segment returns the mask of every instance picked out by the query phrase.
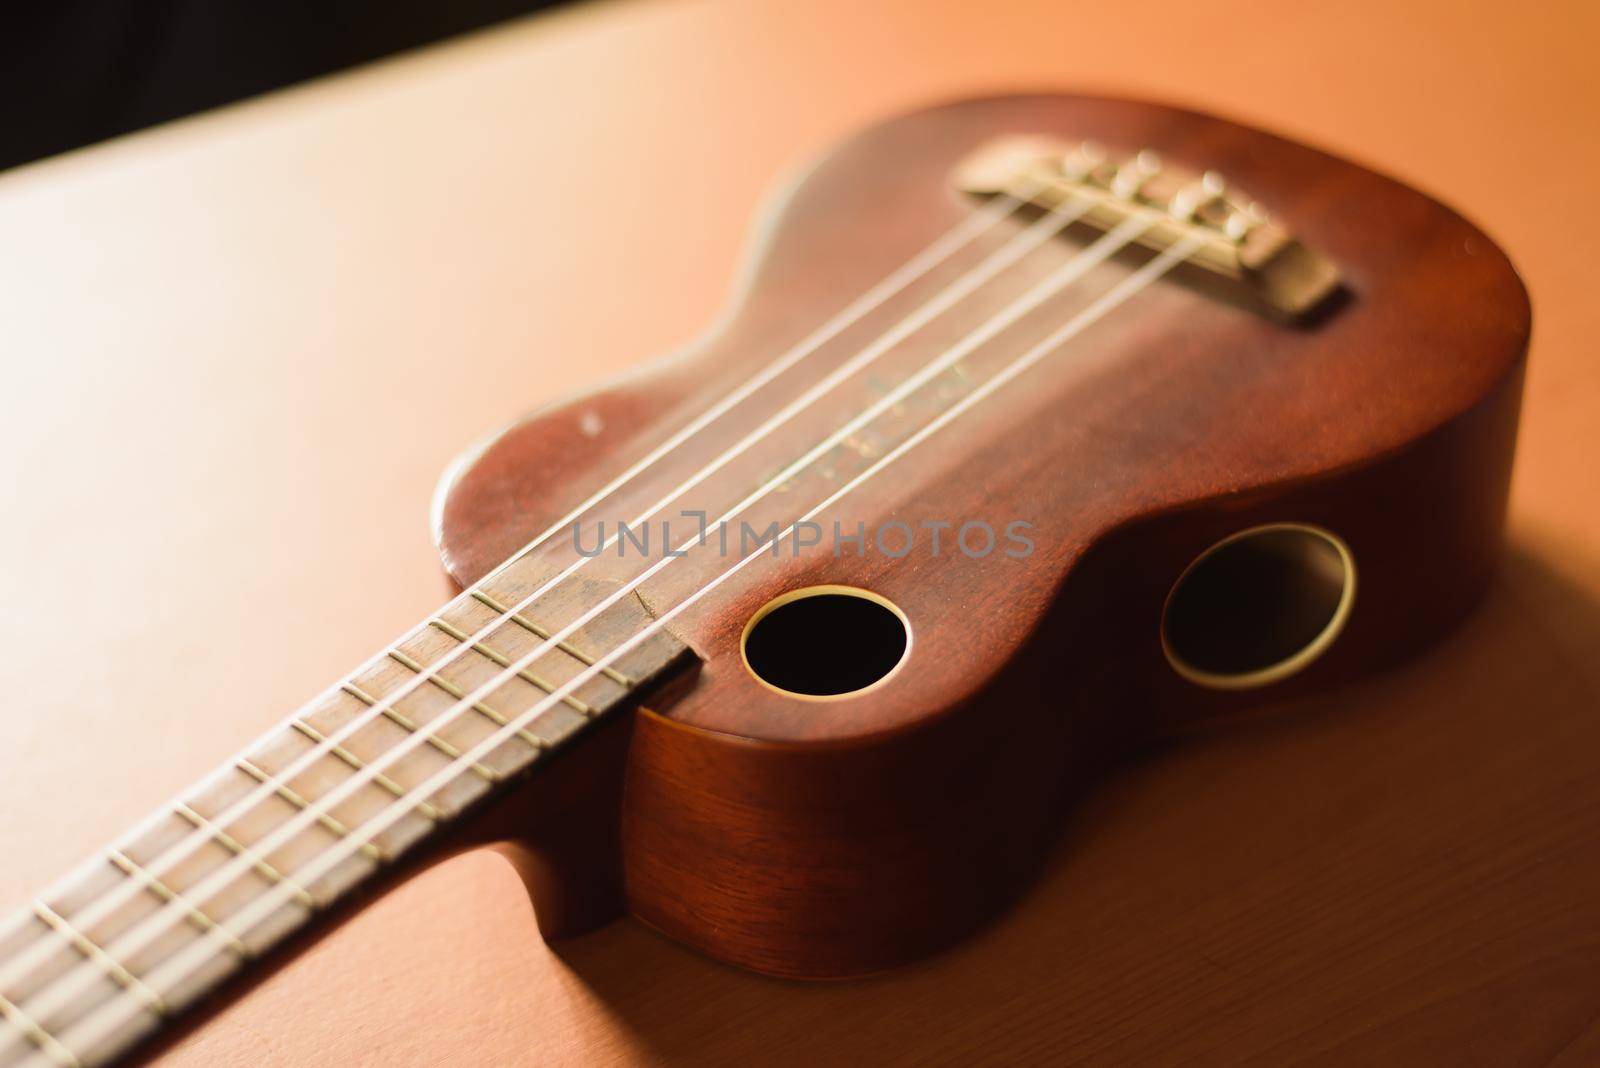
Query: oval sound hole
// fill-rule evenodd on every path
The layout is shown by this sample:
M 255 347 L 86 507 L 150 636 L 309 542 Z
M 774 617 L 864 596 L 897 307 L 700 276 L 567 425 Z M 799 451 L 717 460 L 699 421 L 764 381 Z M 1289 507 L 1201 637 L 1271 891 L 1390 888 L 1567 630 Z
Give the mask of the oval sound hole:
M 1182 675 L 1202 685 L 1235 689 L 1263 685 L 1294 673 L 1314 660 L 1338 635 L 1354 599 L 1354 562 L 1345 544 L 1327 531 L 1308 526 L 1283 524 L 1256 528 L 1219 542 L 1189 566 L 1170 593 L 1162 624 L 1162 641 L 1169 660 Z
M 753 674 L 766 684 L 790 694 L 809 697 L 840 697 L 864 690 L 887 677 L 904 660 L 909 644 L 909 631 L 903 615 L 886 601 L 867 592 L 843 587 L 818 587 L 786 594 L 765 606 L 746 628 L 743 645 L 745 662 Z

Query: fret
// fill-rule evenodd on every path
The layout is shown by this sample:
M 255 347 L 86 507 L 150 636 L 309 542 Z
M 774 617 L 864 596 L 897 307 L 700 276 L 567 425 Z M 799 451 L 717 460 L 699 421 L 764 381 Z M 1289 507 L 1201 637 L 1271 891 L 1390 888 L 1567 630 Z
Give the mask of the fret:
M 470 649 L 439 668 L 437 673 L 465 691 L 501 678 L 512 665 L 527 669 L 533 676 L 513 675 L 496 684 L 488 703 L 509 716 L 526 711 L 536 703 L 544 703 L 552 692 L 565 691 L 560 704 L 585 716 L 593 716 L 627 698 L 630 689 L 601 672 L 594 672 L 585 658 L 571 654 L 529 630 L 500 618 L 476 599 L 451 606 L 436 617 L 464 634 L 486 631 L 484 642 L 506 663 L 499 663 L 493 656 Z M 433 664 L 461 647 L 459 641 L 442 628 L 434 627 L 401 643 L 401 651 L 422 665 Z
M 471 649 L 490 660 L 503 669 L 512 666 L 513 660 L 496 649 L 481 642 L 471 642 Z M 471 636 L 445 619 L 437 617 L 429 620 L 429 625 L 441 631 L 458 643 L 466 644 Z M 554 694 L 559 687 L 527 667 L 520 667 L 516 672 L 517 676 L 550 694 Z M 588 715 L 594 711 L 583 702 L 568 692 L 559 699 L 576 710 Z M 506 726 L 509 721 L 495 710 L 475 703 L 476 709 L 501 726 Z M 399 662 L 417 672 L 423 671 L 423 667 L 411 658 L 397 650 L 390 654 Z M 523 737 L 535 745 L 540 744 L 535 737 L 522 730 Z
M 442 691 L 455 701 L 462 701 L 467 695 L 469 690 L 441 673 L 445 665 L 434 668 L 431 661 L 426 665 L 398 647 L 389 651 L 388 656 L 391 660 L 413 674 L 419 675 L 426 674 L 428 682 Z M 510 718 L 498 709 L 481 700 L 475 700 L 468 706 L 491 721 L 503 727 L 510 722 Z M 553 692 L 556 687 L 531 674 L 518 672 L 519 676 L 547 693 Z M 568 703 L 581 710 L 587 707 L 573 697 Z M 470 651 L 488 657 L 486 653 L 475 644 Z M 538 739 L 530 735 L 527 739 L 535 748 L 539 747 Z M 462 670 L 471 663 L 468 659 L 463 665 Z M 455 663 L 461 663 L 463 659 L 459 658 Z
M 120 986 L 158 1016 L 168 1016 L 168 1009 L 162 997 L 131 972 L 119 961 L 108 953 L 97 943 L 85 935 L 43 901 L 36 901 L 34 905 L 35 914 L 54 930 L 59 933 L 86 958 L 93 961 Z
M 11 967 L 0 994 L 0 1065 L 13 1065 L 21 1058 L 44 1056 L 55 1064 L 73 1063 L 79 1058 L 62 1038 L 59 1022 L 48 1017 L 49 1005 L 38 1006 L 32 1001 L 38 992 L 85 963 L 84 957 L 65 940 L 31 907 L 13 913 L 4 934 L 0 934 L 0 964 Z M 108 978 L 97 993 L 107 997 L 122 991 Z
M 470 649 L 490 660 L 502 669 L 510 667 L 513 661 L 498 650 L 481 642 L 473 642 Z M 436 617 L 428 621 L 429 625 L 441 631 L 460 644 L 466 644 L 471 635 L 442 618 Z M 528 667 L 517 669 L 517 676 L 552 695 L 558 687 L 532 672 Z M 473 708 L 500 727 L 508 727 L 512 721 L 494 709 L 475 702 Z M 516 735 L 536 749 L 544 747 L 545 742 L 524 728 L 517 728 Z M 559 699 L 575 710 L 587 714 L 588 706 L 569 693 Z M 408 657 L 402 663 L 419 673 L 424 667 Z
M 24 1037 L 46 1055 L 54 1064 L 70 1068 L 81 1068 L 82 1063 L 76 1055 L 4 995 L 0 995 L 0 1014 L 22 1033 Z
M 332 744 L 326 750 L 358 772 L 363 772 L 369 764 L 355 755 L 342 745 Z M 385 773 L 378 771 L 370 775 L 367 780 L 378 785 L 398 799 L 406 797 L 407 791 Z M 290 722 L 291 727 L 305 735 L 316 744 L 324 745 L 329 737 L 300 717 Z M 436 823 L 445 818 L 443 813 L 428 800 L 418 800 L 415 805 L 415 810 Z
M 593 659 L 567 642 L 551 643 L 542 636 L 554 632 L 546 628 L 526 626 L 526 616 L 503 618 L 476 599 L 449 606 L 434 617 L 464 636 L 481 631 L 486 632 L 482 642 L 493 653 L 480 651 L 482 656 L 493 664 L 497 655 L 507 663 L 495 665 L 501 669 L 514 663 L 528 669 L 534 677 L 524 678 L 547 696 L 582 673 L 594 675 L 569 696 L 590 708 L 603 705 L 615 694 L 628 692 L 626 687 L 603 672 L 592 673 Z M 419 660 L 426 660 L 428 650 L 447 648 L 446 637 L 460 643 L 463 639 L 438 626 L 428 638 L 415 637 L 404 643 L 409 653 Z
M 359 681 L 365 691 L 381 700 L 404 691 L 397 702 L 415 722 L 426 725 L 464 751 L 488 744 L 492 747 L 478 759 L 506 779 L 528 768 L 552 740 L 545 716 L 583 718 L 566 705 L 559 705 L 560 712 L 542 706 L 538 714 L 528 718 L 529 711 L 548 702 L 548 692 L 432 626 L 411 636 L 389 653 L 384 662 L 363 673 Z M 580 671 L 581 665 L 554 649 L 551 655 Z M 427 677 L 432 685 L 417 687 L 416 678 Z M 470 696 L 476 699 L 463 709 L 462 702 Z M 515 729 L 502 730 L 516 721 Z
M 315 914 L 318 896 L 285 871 L 276 851 L 269 857 L 241 838 L 248 830 L 237 820 L 225 831 L 189 804 L 174 806 L 174 816 L 125 851 L 128 861 L 155 877 L 175 896 L 163 915 L 146 914 L 118 924 L 121 934 L 95 932 L 99 940 L 121 956 L 130 971 L 140 975 L 156 974 L 163 963 L 202 944 L 206 949 L 204 959 L 192 973 L 176 981 L 162 981 L 159 992 L 173 1011 L 186 1007 L 247 961 L 261 955 Z M 193 863 L 169 865 L 162 861 L 174 845 L 193 840 L 196 831 L 204 835 L 206 852 Z M 271 894 L 279 895 L 271 912 L 245 927 L 233 926 L 233 918 Z M 331 885 L 322 898 L 330 901 L 349 881 Z M 197 912 L 211 922 L 207 930 L 194 918 Z M 72 1045 L 71 1027 L 57 1030 Z M 153 893 L 141 899 L 156 901 Z M 329 885 L 321 878 L 314 885 Z
M 407 640 L 400 654 L 421 670 L 429 671 L 442 681 L 442 692 L 465 694 L 490 686 L 485 703 L 497 716 L 486 716 L 472 729 L 486 738 L 508 723 L 517 722 L 520 729 L 496 749 L 492 757 L 508 772 L 519 771 L 535 760 L 541 751 L 559 743 L 582 725 L 627 695 L 608 679 L 590 679 L 576 689 L 572 701 L 552 701 L 549 690 L 516 674 L 507 674 L 506 665 L 459 642 L 437 627 Z M 539 660 L 541 681 L 556 687 L 585 670 L 581 663 L 552 648 L 549 657 Z M 539 646 L 530 640 L 527 651 L 507 648 L 499 641 L 492 648 L 511 663 Z M 469 620 L 464 625 L 450 624 L 468 634 L 480 625 Z M 389 689 L 403 676 L 390 675 L 382 683 Z
M 551 585 L 555 572 L 547 562 L 524 555 L 469 590 L 470 599 L 450 606 L 443 614 L 454 624 L 473 633 L 484 624 L 480 621 L 469 622 L 467 614 L 479 614 L 494 625 L 493 644 L 515 659 L 520 653 L 509 636 L 519 633 L 522 646 L 533 647 L 583 617 L 583 624 L 563 636 L 558 647 L 584 669 L 601 663 L 592 650 L 606 650 L 605 667 L 596 671 L 593 682 L 605 682 L 607 690 L 618 693 L 638 692 L 683 652 L 683 645 L 668 630 L 658 630 L 618 655 L 611 655 L 651 623 L 653 614 L 635 590 L 618 598 L 619 583 L 579 571 Z M 508 616 L 506 612 L 536 594 L 535 602 Z M 603 707 L 608 702 L 583 695 L 590 704 Z M 606 602 L 608 607 L 590 616 L 596 605 Z
M 242 899 L 237 893 L 209 903 L 214 909 L 207 913 L 186 896 L 183 905 L 166 913 L 175 923 L 158 944 L 133 950 L 120 940 L 169 904 L 168 895 L 182 896 L 184 888 L 232 860 L 225 848 L 195 833 L 193 826 L 172 812 L 134 841 L 107 851 L 24 914 L 32 920 L 37 937 L 17 952 L 0 951 L 0 967 L 11 966 L 14 980 L 5 991 L 49 1027 L 50 1003 L 36 1000 L 37 994 L 71 971 L 93 971 L 83 965 L 86 954 L 80 951 L 85 940 L 103 949 L 130 974 L 143 977 L 160 959 L 205 937 L 205 928 L 221 919 L 221 909 Z M 201 847 L 198 854 L 156 876 L 139 858 L 160 852 L 167 844 L 185 840 Z M 265 891 L 271 885 L 251 871 L 239 890 L 252 896 Z M 160 883 L 165 894 L 151 889 L 152 880 Z
M 275 791 L 262 795 L 259 781 L 236 766 L 207 783 L 202 791 L 188 799 L 188 807 L 214 825 L 224 825 L 228 835 L 309 892 L 319 904 L 333 900 L 341 891 L 375 869 L 378 861 L 359 851 L 314 880 L 300 879 L 296 873 L 348 840 L 319 821 L 301 818 L 304 811 Z
M 0 990 L 40 1025 L 51 1031 L 45 1010 L 31 1001 L 37 992 L 82 965 L 84 957 L 66 940 L 31 905 L 15 913 L 14 919 L 21 922 L 0 944 L 4 952 L 2 959 L 9 967 L 6 981 Z M 58 900 L 49 904 L 59 913 L 68 913 L 70 909 Z
M 289 868 L 291 854 L 281 848 L 266 851 L 258 847 L 263 826 L 248 813 L 230 822 L 224 833 L 231 846 L 174 808 L 170 817 L 121 851 L 129 862 L 158 881 L 174 898 L 164 903 L 156 892 L 143 893 L 113 914 L 89 923 L 94 907 L 108 896 L 110 888 L 86 886 L 55 907 L 120 958 L 132 973 L 147 977 L 172 956 L 206 944 L 214 957 L 206 966 L 214 978 L 261 954 L 313 915 L 319 903 L 330 902 L 356 881 L 354 877 L 376 869 L 376 865 L 362 857 L 357 872 L 340 867 L 341 879 L 300 880 Z M 175 1008 L 204 992 L 205 980 L 159 985 L 160 994 Z M 281 904 L 259 921 L 240 928 L 235 919 L 270 894 Z M 213 828 L 218 824 L 200 807 L 218 799 L 211 791 L 185 806 Z M 173 848 L 201 841 L 204 848 L 187 862 L 172 863 Z M 240 773 L 230 781 L 249 790 L 256 784 Z M 319 829 L 318 849 L 339 840 Z M 128 883 L 120 865 L 102 869 Z M 277 826 L 279 812 L 274 812 L 271 826 Z M 133 881 L 143 891 L 145 882 Z
M 343 683 L 342 689 L 369 707 L 377 707 L 380 713 L 410 733 L 416 734 L 421 728 L 391 703 L 383 702 L 353 683 Z M 457 761 L 462 759 L 462 751 L 436 731 L 424 734 L 424 741 L 451 759 Z M 503 778 L 500 773 L 474 760 L 466 766 L 490 783 L 498 783 Z M 429 681 L 439 681 L 430 677 Z
M 173 807 L 176 812 L 236 856 L 248 859 L 255 870 L 271 882 L 282 886 L 289 891 L 296 902 L 308 909 L 315 909 L 318 904 L 310 892 L 290 879 L 252 849 L 237 840 L 225 830 L 217 826 L 186 804 L 180 802 Z
M 217 923 L 206 913 L 119 850 L 114 848 L 108 850 L 108 858 L 123 874 L 137 881 L 164 904 L 178 903 L 191 923 L 200 930 L 219 939 L 228 950 L 241 958 L 247 958 L 252 955 L 248 946 L 227 928 Z
M 398 794 L 373 778 L 392 798 L 408 801 L 420 797 L 439 820 L 450 819 L 479 798 L 493 784 L 426 742 L 429 737 L 440 737 L 460 752 L 471 748 L 474 740 L 462 730 L 473 722 L 470 716 L 460 715 L 435 722 L 439 713 L 455 703 L 430 687 L 421 687 L 393 702 L 381 701 L 397 685 L 391 680 L 403 670 L 386 657 L 363 671 L 355 681 L 361 689 L 384 704 L 391 703 L 422 733 L 413 733 L 343 689 L 325 697 L 300 717 L 300 722 L 331 740 L 338 736 L 339 747 L 362 765 L 358 779 L 376 772 L 399 790 Z M 480 761 L 497 772 L 507 771 L 491 755 Z M 435 784 L 428 790 L 418 790 L 425 781 Z
M 88 865 L 50 899 L 39 899 L 18 915 L 26 926 L 13 929 L 0 947 L 0 965 L 8 968 L 4 996 L 15 1011 L 12 1029 L 0 1025 L 0 1064 L 14 1064 L 17 1055 L 34 1057 L 23 1063 L 38 1064 L 42 1055 L 59 1064 L 61 1049 L 85 1064 L 93 1061 L 85 1047 L 71 1039 L 70 1025 L 85 1013 L 104 1005 L 119 1004 L 127 1016 L 123 1029 L 140 1034 L 157 1026 L 171 1006 L 144 978 L 146 972 L 111 942 L 103 925 L 92 925 L 82 906 L 101 897 L 109 887 L 131 887 L 127 879 L 109 865 Z M 154 899 L 140 893 L 132 913 L 144 918 L 160 906 Z M 200 935 L 186 925 L 181 934 L 190 946 Z M 47 1049 L 40 1041 L 41 1034 L 53 1037 L 60 1050 Z
M 249 754 L 249 760 L 257 768 L 313 805 L 317 805 L 334 790 L 345 790 L 338 801 L 326 806 L 326 814 L 353 836 L 364 837 L 361 829 L 368 821 L 392 808 L 395 796 L 371 780 L 352 788 L 345 786 L 358 772 L 347 763 L 327 751 L 311 756 L 316 746 L 312 738 L 304 732 L 286 727 Z M 370 845 L 382 855 L 374 861 L 391 860 L 435 828 L 438 823 L 421 812 L 412 812 L 376 836 Z M 291 766 L 298 769 L 291 775 L 284 774 Z
M 513 700 L 504 687 L 491 693 L 495 705 L 479 700 L 462 707 L 462 700 L 470 690 L 442 676 L 437 668 L 430 669 L 401 653 L 391 654 L 391 663 L 363 680 L 379 695 L 392 694 L 418 676 L 426 677 L 433 685 L 419 698 L 413 690 L 400 700 L 411 702 L 419 720 L 435 737 L 448 737 L 451 744 L 462 750 L 471 750 L 488 740 L 503 725 L 510 722 L 512 715 L 501 711 L 500 702 Z M 537 758 L 543 747 L 536 739 L 531 743 L 520 734 L 503 740 L 478 759 L 491 781 L 504 780 L 524 770 Z M 448 666 L 459 671 L 469 670 L 470 665 L 459 667 L 459 659 Z
M 259 783 L 272 786 L 277 795 L 301 811 L 312 808 L 312 803 L 289 785 L 266 772 L 248 758 L 239 758 L 236 762 L 237 767 Z M 319 824 L 340 838 L 348 837 L 351 832 L 346 824 L 327 812 L 319 812 L 315 818 Z M 365 842 L 358 847 L 359 851 L 373 861 L 384 864 L 388 859 L 387 855 L 374 843 Z
M 511 606 L 503 603 L 479 586 L 469 591 L 471 596 L 499 616 L 508 616 Z M 533 634 L 542 641 L 548 640 L 553 632 L 537 624 L 522 612 L 509 614 L 510 621 Z M 596 663 L 596 659 L 583 652 L 566 640 L 561 640 L 556 647 L 591 667 Z M 623 687 L 635 685 L 632 680 L 609 665 L 600 669 L 601 673 Z

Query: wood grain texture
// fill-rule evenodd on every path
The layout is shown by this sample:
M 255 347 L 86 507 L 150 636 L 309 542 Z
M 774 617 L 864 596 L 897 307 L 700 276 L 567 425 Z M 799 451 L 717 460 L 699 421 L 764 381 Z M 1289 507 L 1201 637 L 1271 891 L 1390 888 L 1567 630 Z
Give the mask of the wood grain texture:
M 439 600 L 423 515 L 434 473 L 480 431 L 694 334 L 720 303 L 750 211 L 776 168 L 873 119 L 925 101 L 1013 85 L 1100 85 L 1234 115 L 1379 166 L 1459 207 L 1503 243 L 1527 280 L 1539 315 L 1513 499 L 1510 561 L 1480 613 L 1417 663 L 1259 726 L 1148 758 L 1110 780 L 1046 860 L 1046 878 L 994 927 L 926 964 L 870 982 L 818 988 L 766 981 L 717 966 L 627 922 L 550 953 L 537 938 L 520 881 L 498 856 L 470 853 L 391 894 L 168 1055 L 173 1064 L 520 1060 L 533 1048 L 553 1063 L 768 1060 L 804 1064 L 819 1052 L 882 1061 L 1327 1062 L 1588 1063 L 1596 1047 L 1595 720 L 1600 589 L 1592 422 L 1600 405 L 1586 252 L 1598 235 L 1579 206 L 1600 160 L 1588 121 L 1598 90 L 1583 45 L 1596 34 L 1588 5 L 1349 5 L 1290 14 L 1259 4 L 1086 9 L 1050 5 L 617 5 L 522 27 L 14 173 L 1 181 L 8 358 L 21 372 L 4 399 L 8 517 L 4 673 L 14 710 L 1 718 L 0 810 L 34 815 L 6 822 L 0 892 L 11 904 L 188 782 Z M 1220 25 L 1250 25 L 1260 44 L 1226 65 L 1194 44 Z M 97 656 L 83 660 L 86 602 L 143 606 L 95 626 Z M 637 159 L 661 160 L 653 196 L 639 196 Z M 216 642 L 267 627 L 271 642 Z

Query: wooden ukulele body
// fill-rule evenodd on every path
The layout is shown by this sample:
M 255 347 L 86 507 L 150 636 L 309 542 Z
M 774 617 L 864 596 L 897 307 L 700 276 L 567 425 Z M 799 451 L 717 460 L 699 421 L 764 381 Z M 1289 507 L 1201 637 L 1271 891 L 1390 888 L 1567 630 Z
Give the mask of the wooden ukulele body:
M 546 934 L 573 933 L 623 910 L 711 956 L 775 976 L 834 979 L 888 968 L 949 944 L 1017 895 L 1049 848 L 1065 806 L 1128 748 L 1328 687 L 1402 657 L 1467 612 L 1486 586 L 1499 552 L 1529 327 L 1528 301 L 1510 263 L 1481 232 L 1432 199 L 1347 162 L 1225 121 L 1142 103 L 1053 95 L 967 101 L 894 120 L 845 143 L 788 192 L 761 240 L 731 314 L 688 352 L 513 426 L 462 461 L 441 488 L 435 531 L 450 576 L 468 584 L 974 209 L 944 177 L 973 145 L 1003 133 L 1045 133 L 1133 150 L 1149 147 L 1192 170 L 1219 170 L 1340 267 L 1348 292 L 1321 317 L 1294 327 L 1265 318 L 1177 274 L 1161 280 L 840 503 L 847 521 L 1025 519 L 1035 550 L 1024 558 L 971 556 L 918 539 L 906 554 L 789 552 L 745 569 L 670 627 L 703 659 L 700 670 L 587 741 L 508 800 L 485 826 L 527 838 L 521 857 Z M 1360 576 L 1346 621 L 1324 653 L 1292 676 L 1255 689 L 1199 686 L 1173 668 L 1160 640 L 1163 611 L 1176 580 L 1209 547 L 1237 532 L 1276 523 L 1310 524 L 1342 539 Z M 858 587 L 888 598 L 907 615 L 913 640 L 905 664 L 882 685 L 844 700 L 802 701 L 760 685 L 741 662 L 740 638 L 751 615 L 783 592 L 822 583 Z M 645 472 L 633 500 L 658 498 L 745 425 L 728 429 Z M 640 587 L 646 608 L 668 606 L 716 569 L 685 563 L 682 576 Z M 951 339 L 935 330 L 907 341 L 899 368 L 927 361 Z M 817 439 L 815 425 L 777 431 L 778 455 L 797 456 Z M 1098 267 L 1085 284 L 1106 287 L 1141 261 L 1137 255 Z M 1069 257 L 1084 242 L 1063 237 L 1050 255 Z M 796 486 L 792 512 L 816 502 Z

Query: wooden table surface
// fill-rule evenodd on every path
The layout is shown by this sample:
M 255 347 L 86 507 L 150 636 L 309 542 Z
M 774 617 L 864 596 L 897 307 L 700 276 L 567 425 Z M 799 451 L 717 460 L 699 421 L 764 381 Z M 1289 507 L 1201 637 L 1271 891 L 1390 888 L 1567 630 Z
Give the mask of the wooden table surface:
M 161 1058 L 168 1065 L 527 1063 L 1299 1063 L 1599 1064 L 1600 1053 L 1600 362 L 1595 357 L 1600 6 L 1573 2 L 1138 3 L 641 0 L 603 4 L 525 22 L 0 176 L 0 469 L 6 486 L 0 553 L 0 904 L 14 905 L 217 763 L 443 599 L 427 523 L 433 480 L 458 449 L 529 408 L 687 341 L 718 312 L 758 201 L 782 171 L 866 122 L 938 98 L 1020 87 L 1088 88 L 1172 100 L 1271 128 L 1395 174 L 1458 207 L 1505 245 L 1533 293 L 1535 333 L 1504 575 L 1471 622 L 1410 666 L 1236 732 L 1154 754 L 1117 774 L 1074 819 L 1044 879 L 1016 910 L 948 954 L 872 981 L 811 987 L 765 980 L 710 963 L 627 920 L 553 952 L 539 940 L 519 881 L 496 853 L 469 854 L 427 871 L 318 944 Z

